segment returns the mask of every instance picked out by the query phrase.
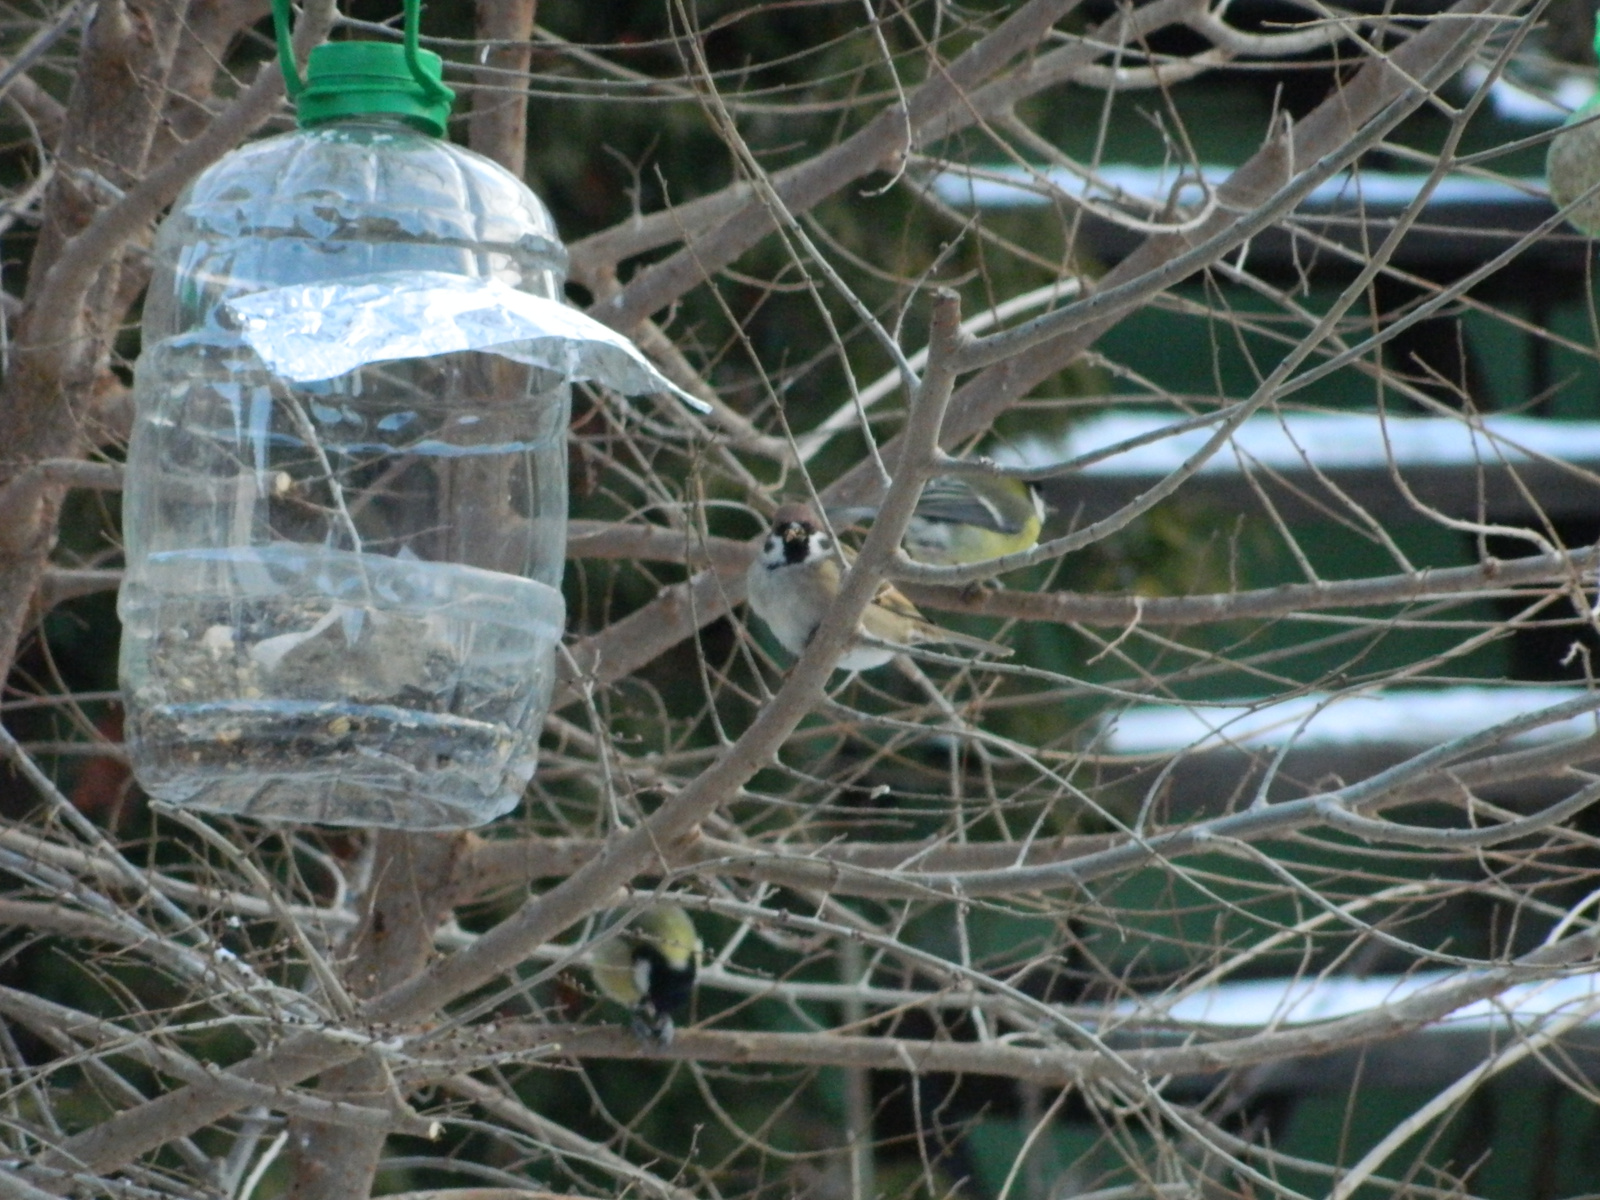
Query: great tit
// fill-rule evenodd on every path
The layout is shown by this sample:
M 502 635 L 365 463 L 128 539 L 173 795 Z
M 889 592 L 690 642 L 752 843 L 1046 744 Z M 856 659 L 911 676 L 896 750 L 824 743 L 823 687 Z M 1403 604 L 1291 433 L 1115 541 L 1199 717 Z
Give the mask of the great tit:
M 901 545 L 910 558 L 933 565 L 966 565 L 1030 549 L 1037 544 L 1047 512 L 1038 483 L 1010 478 L 963 474 L 938 476 L 925 484 Z M 876 516 L 875 505 L 829 510 L 830 519 L 847 522 Z
M 662 903 L 649 908 L 628 922 L 623 929 L 599 943 L 591 955 L 591 972 L 596 985 L 605 996 L 631 1009 L 631 1028 L 642 1041 L 663 1047 L 671 1042 L 674 1032 L 673 1015 L 684 1010 L 692 993 L 703 948 L 689 915 L 677 904 Z
M 798 656 L 812 637 L 840 590 L 842 571 L 831 536 L 821 528 L 815 514 L 805 505 L 787 504 L 779 508 L 761 551 L 747 570 L 747 593 L 750 605 L 786 649 Z M 858 672 L 887 664 L 900 648 L 930 643 L 959 645 L 1002 658 L 1012 654 L 1009 648 L 932 624 L 896 588 L 884 582 L 862 616 L 857 632 L 866 636 L 852 644 L 839 659 L 835 669 Z M 845 550 L 845 563 L 853 557 Z
M 924 563 L 943 565 L 965 565 L 1030 549 L 1037 544 L 1047 511 L 1037 483 L 997 476 L 964 474 L 934 477 L 924 487 L 902 543 L 908 556 Z

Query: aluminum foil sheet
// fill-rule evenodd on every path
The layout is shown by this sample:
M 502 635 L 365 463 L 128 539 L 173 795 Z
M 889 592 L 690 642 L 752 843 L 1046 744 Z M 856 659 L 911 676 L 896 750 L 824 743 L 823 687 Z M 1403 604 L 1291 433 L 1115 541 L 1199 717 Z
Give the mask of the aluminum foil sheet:
M 664 378 L 628 339 L 561 301 L 530 295 L 499 282 L 437 272 L 383 272 L 334 282 L 274 288 L 227 301 L 225 306 L 245 340 L 275 374 L 298 384 L 333 378 L 373 363 L 470 351 L 490 352 L 579 379 L 593 381 L 624 394 L 671 393 L 701 413 L 710 407 Z

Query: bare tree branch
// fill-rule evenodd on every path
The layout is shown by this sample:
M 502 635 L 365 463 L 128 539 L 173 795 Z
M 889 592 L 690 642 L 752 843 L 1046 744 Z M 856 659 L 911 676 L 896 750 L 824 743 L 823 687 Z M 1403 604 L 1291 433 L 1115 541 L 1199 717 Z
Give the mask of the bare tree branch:
M 0 989 L 0 1195 L 475 1200 L 635 1193 L 660 1199 L 980 1191 L 1033 1200 L 1065 1187 L 1105 1200 L 1380 1187 L 1445 1200 L 1482 1189 L 1448 1148 L 1463 1099 L 1526 1075 L 1589 1097 L 1600 1062 L 1577 1035 L 1595 1008 L 1596 568 L 1590 513 L 1600 496 L 1587 254 L 1526 172 L 1555 125 L 1513 129 L 1491 103 L 1503 78 L 1537 90 L 1564 14 L 1517 0 L 1463 0 L 1443 14 L 1340 14 L 1294 0 L 1272 19 L 1199 0 L 1157 0 L 1084 19 L 1074 0 L 1025 0 L 992 13 L 934 6 L 567 8 L 537 27 L 535 3 L 431 2 L 421 32 L 473 106 L 457 133 L 540 188 L 574 241 L 574 278 L 670 379 L 713 406 L 707 417 L 586 386 L 569 431 L 568 637 L 524 803 L 490 829 L 439 834 L 266 823 L 149 802 L 137 781 L 153 732 L 119 713 L 108 590 L 123 580 L 118 518 L 135 314 L 153 221 L 184 182 L 279 110 L 260 0 L 57 2 L 8 24 L 0 219 L 19 296 L 0 297 L 0 640 L 12 665 L 0 703 L 0 921 L 9 987 Z M 765 515 L 801 496 L 842 524 L 841 591 L 797 655 L 735 609 Z M 162 609 L 161 665 L 237 704 L 276 703 L 229 652 L 251 605 L 202 611 L 177 594 Z M 938 623 L 1009 643 L 1006 662 L 912 650 L 891 671 L 835 669 L 889 579 Z M 266 428 L 259 452 L 224 452 L 223 475 L 278 469 L 267 398 L 218 386 L 194 445 Z M 487 477 L 460 536 L 544 519 L 554 477 L 534 471 Z M 1349 1141 L 1351 1172 L 1297 1142 L 1296 1102 L 1346 1089 L 1372 1137 Z M 450 609 L 451 638 L 511 663 L 522 619 L 472 599 Z M 367 414 L 327 408 L 319 469 L 361 473 Z M 356 654 L 334 638 L 315 667 L 331 704 L 366 720 Z M 1001 1178 L 958 1180 L 969 1139 L 994 1135 L 1022 1148 Z M 478 718 L 476 682 L 464 675 L 395 709 Z M 381 481 L 405 503 L 440 482 L 420 463 Z M 1430 1093 L 1401 1103 L 1374 1091 L 1414 1066 Z M 207 753 L 245 780 L 253 750 L 224 736 Z M 394 26 L 346 16 L 339 37 L 393 39 Z M 259 522 L 241 499 L 229 526 L 261 547 Z M 1018 483 L 1044 481 L 1058 512 L 1040 515 Z M 334 19 L 324 4 L 299 24 L 307 44 Z M 308 599 L 304 616 L 337 635 L 336 612 Z

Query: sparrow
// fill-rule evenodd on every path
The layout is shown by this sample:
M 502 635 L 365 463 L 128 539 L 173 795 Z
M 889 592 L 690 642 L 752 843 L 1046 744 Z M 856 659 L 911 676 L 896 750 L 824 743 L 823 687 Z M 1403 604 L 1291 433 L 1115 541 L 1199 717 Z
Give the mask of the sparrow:
M 917 561 L 934 565 L 967 565 L 1034 548 L 1038 541 L 1047 512 L 1038 483 L 1005 477 L 960 474 L 934 477 L 925 485 L 902 542 L 906 554 Z M 849 522 L 876 516 L 876 506 L 862 506 L 828 511 L 831 520 Z
M 765 622 L 779 642 L 793 654 L 800 654 L 823 620 L 840 590 L 844 566 L 854 559 L 848 550 L 836 550 L 832 537 L 821 527 L 811 508 L 800 504 L 786 504 L 777 510 L 771 530 L 747 574 L 747 594 L 752 611 Z M 931 643 L 959 645 L 1004 658 L 1013 654 L 1009 648 L 937 626 L 927 620 L 898 589 L 884 582 L 862 615 L 858 629 L 859 637 L 836 662 L 836 669 L 855 672 L 885 665 L 902 648 Z
M 673 1015 L 686 1007 L 692 993 L 703 948 L 689 915 L 678 904 L 660 903 L 632 918 L 620 931 L 600 942 L 590 956 L 590 970 L 596 986 L 606 997 L 630 1009 L 632 1016 L 631 1027 L 640 1040 L 655 1046 L 669 1045 L 674 1034 Z

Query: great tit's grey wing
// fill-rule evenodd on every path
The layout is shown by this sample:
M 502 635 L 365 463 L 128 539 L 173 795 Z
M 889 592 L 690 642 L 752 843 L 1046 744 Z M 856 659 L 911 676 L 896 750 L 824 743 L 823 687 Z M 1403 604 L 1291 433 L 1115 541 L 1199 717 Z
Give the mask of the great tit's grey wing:
M 1023 526 L 1021 520 L 1008 520 L 995 504 L 977 492 L 962 478 L 954 476 L 939 476 L 927 482 L 917 504 L 916 514 L 925 519 L 970 525 L 1008 535 L 1020 532 Z

